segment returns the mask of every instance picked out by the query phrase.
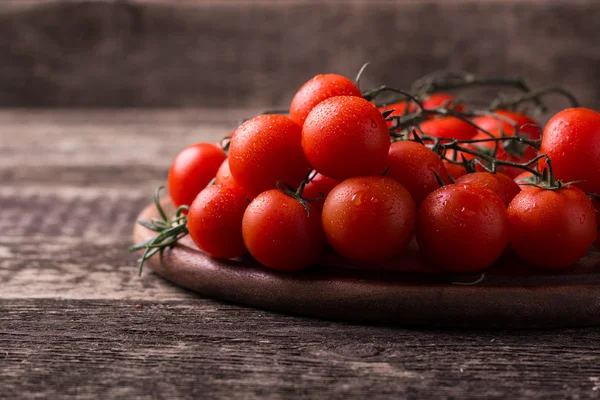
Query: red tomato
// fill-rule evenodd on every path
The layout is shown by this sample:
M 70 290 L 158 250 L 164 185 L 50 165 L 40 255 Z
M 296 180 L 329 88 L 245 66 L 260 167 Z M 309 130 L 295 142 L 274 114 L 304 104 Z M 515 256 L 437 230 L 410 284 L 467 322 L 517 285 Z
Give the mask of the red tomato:
M 342 182 L 331 191 L 324 204 L 322 216 L 322 222 L 327 240 L 335 250 L 348 259 L 365 262 L 383 261 L 392 257 L 407 247 L 413 235 L 416 213 L 415 204 L 409 193 L 401 184 L 390 178 L 377 176 L 378 177 L 361 177 L 351 178 Z
M 515 182 L 520 186 L 521 190 L 522 190 L 529 187 L 533 184 L 535 184 L 539 183 L 539 179 L 533 173 L 526 171 L 524 171 L 516 177 L 514 179 Z
M 214 185 L 206 188 L 200 192 L 192 204 L 188 213 L 187 227 L 191 237 L 200 250 L 214 257 L 223 258 L 231 258 L 241 256 L 247 252 L 242 236 L 242 219 L 248 204 L 246 196 L 238 186 Z
M 217 171 L 216 176 L 215 184 L 219 185 L 237 185 L 231 173 L 229 165 L 229 159 L 225 159 Z
M 501 173 L 475 172 L 463 176 L 456 180 L 456 184 L 476 184 L 488 188 L 498 195 L 505 205 L 508 206 L 512 200 L 521 190 L 518 184 L 511 178 Z
M 212 143 L 197 143 L 186 148 L 177 155 L 170 168 L 168 179 L 169 194 L 175 206 L 186 205 L 190 205 L 196 197 L 200 191 L 206 187 L 214 177 L 219 167 L 226 158 L 224 151 Z
M 260 263 L 273 269 L 290 271 L 302 269 L 315 262 L 324 249 L 325 242 L 321 222 L 321 214 L 310 204 L 310 216 L 298 201 L 278 190 L 270 190 L 262 193 L 249 204 L 243 218 L 242 229 L 244 241 L 251 255 Z
M 467 172 L 464 166 L 460 164 L 456 164 L 448 161 L 447 160 L 443 160 L 444 167 L 446 168 L 447 174 L 455 180 L 466 174 Z
M 276 187 L 276 182 L 280 180 L 295 187 L 303 180 L 309 168 L 301 146 L 301 127 L 286 116 L 280 115 L 260 115 L 242 124 L 236 131 L 231 141 L 229 149 L 229 164 L 232 175 L 237 183 L 248 193 L 254 196 L 262 192 Z
M 498 110 L 493 113 L 495 114 L 507 118 L 515 122 L 519 127 L 519 136 L 526 136 L 533 140 L 536 140 L 540 138 L 541 132 L 538 122 L 523 114 L 504 110 Z M 504 120 L 498 119 L 491 116 L 481 116 L 473 119 L 473 122 L 480 127 L 480 128 L 489 132 L 494 131 L 500 132 L 500 127 L 504 132 L 504 136 L 513 136 L 515 131 L 514 125 Z M 534 126 L 523 126 L 525 125 L 536 125 Z
M 322 102 L 313 109 L 307 117 L 302 130 L 302 146 L 305 154 L 311 166 L 326 176 L 340 181 L 354 176 L 380 175 L 386 169 L 388 152 L 390 145 L 390 138 L 387 126 L 379 110 L 371 103 L 360 97 L 341 96 L 330 98 Z
M 422 101 L 423 108 L 429 110 L 437 108 L 448 102 L 456 99 L 456 97 L 452 95 L 444 93 L 434 93 Z M 393 103 L 380 108 L 381 112 L 388 110 L 395 110 L 389 115 L 396 116 L 402 116 L 406 113 L 414 113 L 419 111 L 419 107 L 413 102 L 410 102 L 410 105 L 407 110 L 408 101 L 400 101 L 402 102 Z M 463 111 L 465 105 L 461 104 L 455 107 L 451 106 L 450 108 L 454 108 L 458 111 Z M 389 121 L 388 125 L 392 127 L 393 121 Z
M 538 155 L 538 151 L 533 147 L 519 143 L 513 143 L 509 145 L 503 142 L 499 142 L 497 150 L 496 159 L 521 164 L 530 161 Z M 502 172 L 513 178 L 519 175 L 523 172 L 523 169 L 511 166 L 498 166 L 497 171 Z M 496 145 L 496 142 L 492 141 L 482 142 L 472 144 L 477 148 L 482 148 L 491 153 Z M 480 132 L 472 140 L 491 138 L 486 133 Z M 499 130 L 493 130 L 489 132 L 496 137 L 501 137 Z
M 321 193 L 324 197 L 320 200 L 313 201 L 310 203 L 318 209 L 321 210 L 327 196 L 335 186 L 339 184 L 339 181 L 329 178 L 319 173 L 317 173 L 310 181 L 305 187 L 303 193 L 303 197 L 307 199 L 312 199 L 321 197 Z
M 433 191 L 440 187 L 435 174 L 436 172 L 439 177 L 446 181 L 448 179 L 446 170 L 440 157 L 431 150 L 423 145 L 419 143 L 411 141 L 399 141 L 391 144 L 389 152 L 388 161 L 390 168 L 386 176 L 395 180 L 402 184 L 409 192 L 414 200 L 418 208 L 424 199 Z
M 326 74 L 322 75 L 317 75 L 302 86 L 295 95 L 291 103 L 290 110 L 290 118 L 301 126 L 310 112 L 317 104 L 328 98 L 338 96 L 353 96 L 362 97 L 362 94 L 354 82 L 345 77 L 334 74 Z
M 442 138 L 449 138 L 453 139 L 466 140 L 470 139 L 477 134 L 477 129 L 468 123 L 456 117 L 444 117 L 442 118 L 438 118 L 426 121 L 420 124 L 421 130 L 427 135 Z
M 462 104 L 454 105 L 456 104 L 447 104 L 451 101 L 456 101 L 456 96 L 450 94 L 444 93 L 433 93 L 423 100 L 422 104 L 424 108 L 429 110 L 434 109 L 446 104 L 446 108 L 453 109 L 460 111 L 464 111 L 464 105 Z
M 551 190 L 534 187 L 530 187 L 523 190 L 513 199 L 508 209 L 511 228 L 511 243 L 513 248 L 519 256 L 531 264 L 539 267 L 551 269 L 563 268 L 573 264 L 585 255 L 597 236 L 597 228 L 594 209 L 590 200 L 582 191 L 572 185 L 555 190 Z
M 585 191 L 593 193 L 600 193 L 600 113 L 586 108 L 570 108 L 560 112 L 550 119 L 544 130 L 540 152 L 549 156 L 551 160 L 555 177 L 565 182 L 584 180 L 574 185 Z M 540 172 L 545 167 L 545 161 L 541 159 Z
M 509 228 L 507 209 L 501 199 L 492 191 L 479 185 L 453 184 L 438 189 L 429 195 L 419 209 L 417 221 L 417 240 L 421 253 L 442 270 L 453 272 L 469 272 L 481 270 L 493 264 L 501 255 L 508 244 Z

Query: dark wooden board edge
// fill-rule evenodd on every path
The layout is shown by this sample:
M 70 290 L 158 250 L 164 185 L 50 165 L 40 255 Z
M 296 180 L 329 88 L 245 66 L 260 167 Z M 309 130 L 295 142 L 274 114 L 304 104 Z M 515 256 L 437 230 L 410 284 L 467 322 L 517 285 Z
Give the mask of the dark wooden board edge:
M 287 273 L 270 270 L 251 263 L 216 259 L 201 253 L 187 237 L 177 245 L 150 259 L 147 263 L 158 275 L 185 288 L 213 298 L 268 310 L 371 324 L 387 324 L 409 326 L 518 329 L 590 326 L 600 325 L 600 283 L 583 283 L 547 284 L 538 286 L 522 285 L 516 280 L 514 286 L 498 285 L 477 285 L 469 286 L 434 283 L 420 283 L 367 279 L 358 271 L 336 275 L 335 268 L 314 268 L 306 271 Z M 139 242 L 149 239 L 155 233 L 137 224 L 134 230 L 134 241 Z M 139 219 L 149 219 L 158 215 L 153 204 L 141 211 Z

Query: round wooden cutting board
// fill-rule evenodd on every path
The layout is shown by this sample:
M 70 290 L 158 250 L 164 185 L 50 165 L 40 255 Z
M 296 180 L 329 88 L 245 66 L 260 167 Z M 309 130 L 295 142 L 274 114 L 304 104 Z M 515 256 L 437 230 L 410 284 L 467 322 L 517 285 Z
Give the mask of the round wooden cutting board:
M 415 248 L 411 248 L 400 258 L 375 269 L 352 265 L 332 255 L 325 256 L 319 264 L 300 272 L 286 273 L 274 271 L 259 265 L 249 257 L 237 260 L 221 260 L 204 255 L 187 236 L 175 246 L 148 260 L 146 265 L 166 279 L 186 288 L 207 296 L 259 308 L 318 317 L 331 318 L 361 323 L 481 328 L 520 328 L 565 327 L 600 325 L 600 251 L 592 250 L 576 265 L 560 272 L 545 271 L 531 267 L 508 253 L 499 263 L 480 274 L 461 276 L 450 276 L 438 273 L 420 261 Z M 137 224 L 134 231 L 135 243 L 152 238 L 155 233 Z M 138 219 L 148 220 L 159 215 L 153 203 L 143 210 Z M 166 212 L 173 209 L 169 202 L 163 201 Z

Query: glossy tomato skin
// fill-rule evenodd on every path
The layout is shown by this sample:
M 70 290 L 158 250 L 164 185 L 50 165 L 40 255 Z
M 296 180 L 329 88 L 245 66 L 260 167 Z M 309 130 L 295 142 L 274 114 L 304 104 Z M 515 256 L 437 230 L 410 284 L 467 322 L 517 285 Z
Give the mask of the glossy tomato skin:
M 194 200 L 200 191 L 206 187 L 214 177 L 219 167 L 226 158 L 224 151 L 217 146 L 211 143 L 197 143 L 186 148 L 179 153 L 174 160 L 170 168 L 168 179 L 169 194 L 175 206 L 186 205 L 190 205 Z
M 388 157 L 388 163 L 390 168 L 386 176 L 395 180 L 402 184 L 410 193 L 418 208 L 424 199 L 433 191 L 440 187 L 436 177 L 435 172 L 442 180 L 447 181 L 447 172 L 440 157 L 427 147 L 419 143 L 411 141 L 399 141 L 391 144 Z
M 447 173 L 451 178 L 455 180 L 466 174 L 467 174 L 467 172 L 464 166 L 460 164 L 456 164 L 448 161 L 447 160 L 443 160 L 444 167 L 446 168 Z
M 541 135 L 541 130 L 538 122 L 524 114 L 505 110 L 496 110 L 494 114 L 510 119 L 519 126 L 519 136 L 526 136 L 530 139 L 535 140 L 539 139 Z M 500 127 L 503 131 L 505 136 L 513 136 L 515 132 L 515 129 L 513 124 L 501 119 L 497 119 L 491 116 L 481 116 L 473 119 L 473 122 L 482 129 L 489 132 L 494 131 L 500 131 Z
M 600 193 L 600 113 L 586 108 L 571 108 L 562 111 L 553 116 L 547 124 L 544 130 L 540 152 L 549 156 L 551 160 L 555 177 L 565 182 L 583 180 L 583 182 L 574 184 L 584 191 L 592 193 Z M 545 162 L 542 161 L 540 171 L 544 168 Z
M 261 115 L 247 121 L 238 128 L 232 138 L 229 149 L 229 165 L 231 173 L 236 182 L 249 194 L 253 197 L 262 192 L 276 187 L 276 182 L 280 180 L 294 187 L 298 186 L 308 172 L 309 166 L 303 153 L 301 145 L 301 127 L 286 116 L 280 115 Z
M 446 104 L 446 108 L 453 109 L 460 111 L 464 111 L 464 105 L 460 104 L 456 105 L 448 103 L 456 100 L 456 96 L 447 93 L 438 93 L 433 93 L 427 97 L 421 102 L 424 108 L 429 110 L 434 109 Z
M 477 129 L 468 123 L 456 117 L 445 117 L 441 118 L 438 118 L 426 121 L 420 124 L 421 130 L 427 135 L 442 138 L 446 138 L 464 140 L 470 139 L 477 134 Z
M 498 195 L 505 205 L 507 207 L 515 196 L 522 190 L 517 183 L 511 178 L 501 173 L 494 174 L 489 172 L 475 172 L 463 176 L 456 180 L 456 184 L 473 184 L 488 188 Z
M 363 262 L 375 262 L 389 259 L 407 247 L 413 235 L 416 213 L 416 208 L 413 200 L 408 191 L 399 183 L 391 178 L 379 177 L 356 177 L 343 181 L 332 190 L 326 200 L 323 208 L 322 219 L 323 226 L 327 240 L 336 251 L 348 259 Z
M 520 154 L 513 152 L 502 142 L 498 142 L 496 157 L 497 159 L 514 163 L 522 164 L 532 160 L 538 155 L 538 151 L 534 147 L 523 144 L 513 144 L 520 148 Z M 503 165 L 497 166 L 497 171 L 502 172 L 513 178 L 519 175 L 523 172 L 523 169 L 516 167 Z M 491 141 L 486 142 L 482 142 L 472 144 L 476 148 L 484 149 L 489 152 L 493 151 L 497 142 Z M 473 140 L 491 138 L 488 134 L 481 132 L 473 137 Z M 501 137 L 499 130 L 491 130 L 490 133 L 497 138 Z
M 451 101 L 456 100 L 455 96 L 445 93 L 433 93 L 422 101 L 423 108 L 429 110 L 437 108 Z M 409 102 L 405 101 L 398 102 L 393 103 L 380 108 L 381 112 L 388 110 L 393 110 L 390 115 L 393 116 L 401 116 L 407 113 L 414 113 L 420 110 L 414 102 L 410 102 L 410 106 L 408 106 Z M 464 111 L 464 105 L 460 103 L 459 105 L 447 107 L 459 111 Z M 393 121 L 389 121 L 388 123 L 389 127 L 393 126 Z
M 360 97 L 343 96 L 326 99 L 315 107 L 308 116 L 302 129 L 302 146 L 305 154 L 311 166 L 326 176 L 339 181 L 356 176 L 380 175 L 387 167 L 387 159 L 390 146 L 390 138 L 388 128 L 380 111 L 371 103 Z
M 217 171 L 215 179 L 215 184 L 220 185 L 237 185 L 231 173 L 229 165 L 229 159 L 225 159 Z
M 325 199 L 332 189 L 340 183 L 339 181 L 329 178 L 319 173 L 317 173 L 310 181 L 305 187 L 303 193 L 303 197 L 307 199 L 314 199 L 319 198 L 322 194 L 322 199 L 320 200 L 311 201 L 311 203 L 316 209 L 322 210 L 325 200 Z
M 547 269 L 557 269 L 567 267 L 575 263 L 584 256 L 596 238 L 597 230 L 594 209 L 590 200 L 581 190 L 573 186 L 569 186 L 555 190 L 551 190 L 535 187 L 530 187 L 521 191 L 513 200 L 508 208 L 511 230 L 511 245 L 518 255 L 530 264 Z
M 234 258 L 247 253 L 242 236 L 242 219 L 248 204 L 246 196 L 240 187 L 227 185 L 211 185 L 200 192 L 190 207 L 187 225 L 191 238 L 200 250 L 214 257 L 221 258 Z
M 525 171 L 515 177 L 514 180 L 520 187 L 521 189 L 522 190 L 529 187 L 533 184 L 537 184 L 539 183 L 539 179 L 532 173 L 528 171 Z
M 290 118 L 298 124 L 303 125 L 306 118 L 312 109 L 319 103 L 328 98 L 338 96 L 350 96 L 363 97 L 355 83 L 343 76 L 335 74 L 321 74 L 315 76 L 301 87 L 295 95 L 291 103 L 290 110 Z
M 293 271 L 307 267 L 316 261 L 323 251 L 325 243 L 321 222 L 321 215 L 316 208 L 309 204 L 310 216 L 297 200 L 278 190 L 270 190 L 262 193 L 251 202 L 243 216 L 242 230 L 244 241 L 251 255 L 263 265 L 273 269 L 285 271 Z
M 508 243 L 509 233 L 508 213 L 506 207 L 500 198 L 492 191 L 479 185 L 451 184 L 436 190 L 427 197 L 419 209 L 417 221 L 417 240 L 421 253 L 440 269 L 450 272 L 471 272 L 481 270 L 493 264 L 502 254 Z

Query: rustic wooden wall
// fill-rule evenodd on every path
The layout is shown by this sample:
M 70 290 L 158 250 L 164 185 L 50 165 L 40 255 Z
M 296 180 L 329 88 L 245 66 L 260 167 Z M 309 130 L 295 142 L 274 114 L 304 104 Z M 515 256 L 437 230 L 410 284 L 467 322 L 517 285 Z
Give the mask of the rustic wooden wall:
M 57 107 L 186 106 L 201 107 L 286 105 L 297 87 L 312 74 L 331 71 L 353 76 L 364 61 L 373 62 L 365 82 L 373 84 L 384 82 L 403 87 L 423 73 L 442 68 L 467 69 L 489 74 L 523 74 L 539 85 L 562 84 L 576 92 L 587 106 L 600 106 L 600 43 L 597 39 L 597 24 L 600 19 L 600 3 L 596 0 L 422 0 L 384 1 L 380 0 L 328 1 L 243 1 L 239 0 L 215 1 L 18 1 L 0 2 L 0 107 Z

